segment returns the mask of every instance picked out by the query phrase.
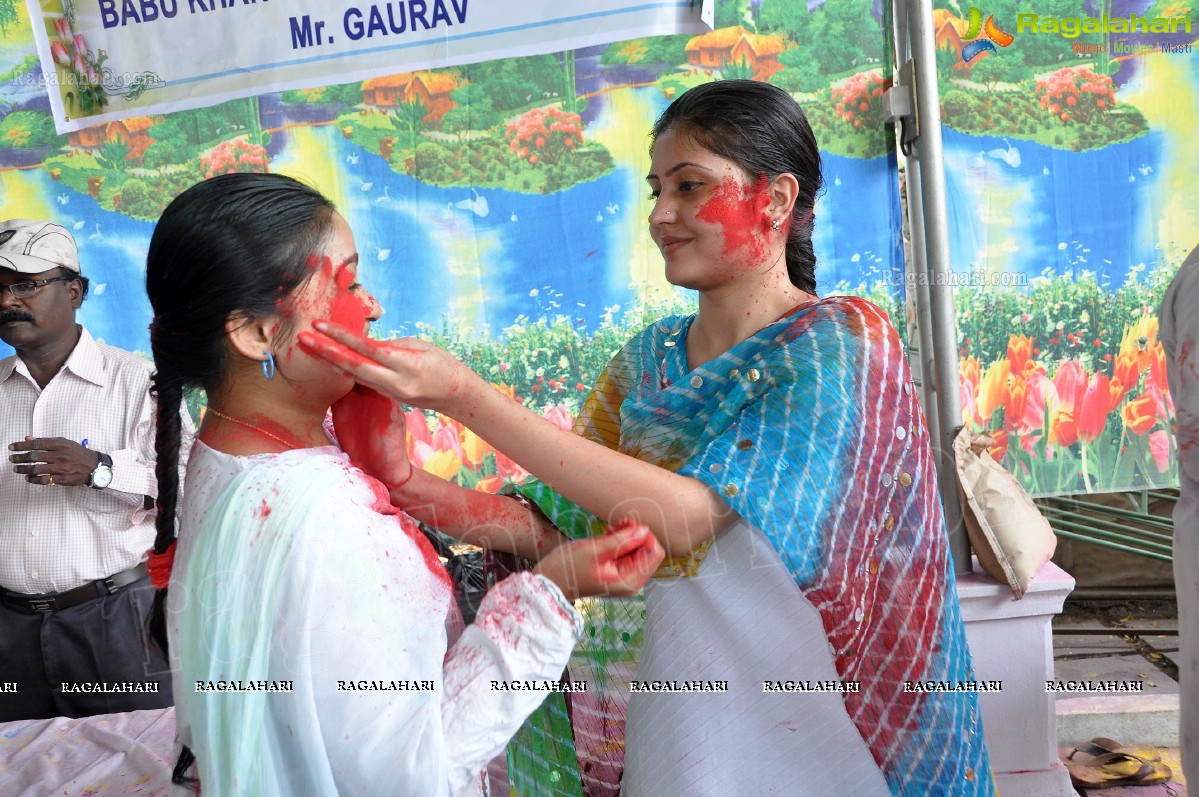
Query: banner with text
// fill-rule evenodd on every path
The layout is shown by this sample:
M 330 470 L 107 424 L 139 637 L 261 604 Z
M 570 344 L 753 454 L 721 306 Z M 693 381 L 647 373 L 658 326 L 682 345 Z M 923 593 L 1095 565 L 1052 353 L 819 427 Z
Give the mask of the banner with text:
M 712 0 L 591 0 L 585 10 L 550 0 L 394 0 L 376 3 L 315 0 L 283 3 L 266 0 L 28 0 L 56 128 L 61 134 L 132 116 L 195 108 L 268 92 L 324 85 L 422 69 L 551 52 L 637 37 L 709 31 L 713 18 Z

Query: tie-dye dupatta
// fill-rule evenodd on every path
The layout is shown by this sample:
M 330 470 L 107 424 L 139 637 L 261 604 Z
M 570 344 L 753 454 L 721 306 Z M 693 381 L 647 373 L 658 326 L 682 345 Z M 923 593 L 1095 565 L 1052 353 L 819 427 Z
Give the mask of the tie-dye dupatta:
M 990 795 L 995 793 L 974 692 L 905 691 L 905 681 L 968 682 L 973 676 L 957 601 L 930 444 L 898 335 L 881 309 L 853 296 L 813 301 L 692 372 L 686 369 L 684 341 L 691 317 L 672 317 L 656 323 L 631 342 L 611 361 L 575 424 L 579 434 L 707 484 L 769 539 L 805 596 L 820 613 L 842 680 L 861 682 L 861 692 L 844 694 L 846 708 L 895 795 Z M 572 715 L 582 778 L 590 794 L 613 793 L 622 768 L 624 714 L 644 616 L 639 601 L 598 601 L 588 607 L 588 626 L 573 667 L 593 679 L 585 696 L 573 695 Z M 594 533 L 598 524 L 539 483 L 520 486 L 570 536 Z M 664 565 L 659 577 L 687 576 L 702 560 L 706 547 Z M 537 757 L 514 751 L 513 764 Z

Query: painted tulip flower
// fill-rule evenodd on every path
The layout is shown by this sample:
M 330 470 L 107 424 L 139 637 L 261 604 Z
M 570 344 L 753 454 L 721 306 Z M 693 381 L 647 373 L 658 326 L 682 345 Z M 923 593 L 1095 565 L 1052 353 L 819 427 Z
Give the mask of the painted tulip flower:
M 478 470 L 487 454 L 494 450 L 492 446 L 486 442 L 470 429 L 464 427 L 461 432 L 459 440 L 463 463 L 472 470 Z
M 970 384 L 976 386 L 980 383 L 981 375 L 981 367 L 979 361 L 976 357 L 970 356 L 959 360 L 959 374 L 962 380 L 968 380 Z
M 404 413 L 408 435 L 407 445 L 409 458 L 412 459 L 414 443 L 419 441 L 432 446 L 432 437 L 430 433 L 426 416 L 419 410 L 413 409 Z
M 1125 426 L 1134 434 L 1143 435 L 1150 431 L 1156 424 L 1158 416 L 1157 402 L 1151 396 L 1143 395 L 1127 402 L 1124 406 L 1121 413 Z
M 543 414 L 545 418 L 549 420 L 561 429 L 568 431 L 572 431 L 574 420 L 569 411 L 564 405 L 559 404 L 547 408 Z
M 1010 371 L 1010 363 L 1005 359 L 996 361 L 989 366 L 980 383 L 977 402 L 978 412 L 984 423 L 988 423 L 993 412 L 998 408 L 1005 398 Z
M 1152 351 L 1157 343 L 1157 338 L 1159 322 L 1157 317 L 1145 311 L 1135 322 L 1127 327 L 1120 345 L 1120 351 L 1133 353 L 1137 357 L 1139 369 L 1143 371 L 1151 367 Z
M 1170 444 L 1169 433 L 1164 430 L 1158 430 L 1149 434 L 1149 448 L 1156 467 L 1160 472 L 1164 473 L 1169 469 L 1170 463 Z
M 1012 375 L 1021 375 L 1031 360 L 1033 343 L 1032 338 L 1022 335 L 1012 335 L 1009 339 L 1007 354 Z
M 1092 442 L 1099 437 L 1105 427 L 1108 415 L 1111 409 L 1111 396 L 1110 381 L 1106 375 L 1097 373 L 1092 376 L 1083 395 L 1080 405 L 1075 407 L 1074 415 L 1079 438 L 1087 442 Z
M 1123 389 L 1125 394 L 1138 384 L 1141 371 L 1136 353 L 1128 351 L 1122 351 L 1118 354 L 1113 368 L 1114 380 L 1119 382 Z
M 1049 442 L 1054 445 L 1065 447 L 1071 446 L 1078 441 L 1078 431 L 1072 412 L 1061 407 L 1050 408 L 1049 415 Z
M 1028 395 L 1028 385 L 1022 376 L 1012 376 L 1007 387 L 1005 402 L 1005 428 L 1010 432 L 1016 432 L 1024 429 L 1025 411 Z M 1036 426 L 1040 426 L 1039 418 Z
M 414 455 L 413 463 L 417 466 L 434 475 L 446 480 L 450 480 L 457 476 L 462 466 L 461 461 L 453 450 L 435 450 L 431 447 L 421 442 L 417 442 L 414 447 Z
M 1025 399 L 1023 417 L 1019 422 L 1024 430 L 1034 430 L 1043 429 L 1048 425 L 1047 414 L 1049 406 L 1057 407 L 1060 403 L 1053 382 L 1042 373 L 1031 371 L 1025 375 L 1024 380 L 1027 386 L 1027 395 Z
M 1008 447 L 1009 437 L 1008 432 L 1004 430 L 997 430 L 989 433 L 991 437 L 995 440 L 995 445 L 988 449 L 988 452 L 996 462 L 1001 461 L 1006 455 Z
M 432 446 L 435 451 L 452 451 L 460 462 L 463 458 L 460 438 L 462 428 L 456 421 L 440 416 L 440 424 L 432 434 Z
M 1169 392 L 1169 386 L 1167 377 L 1166 356 L 1162 343 L 1158 340 L 1151 351 L 1150 368 L 1150 377 L 1154 385 L 1163 392 Z
M 975 398 L 975 388 L 973 383 L 968 379 L 962 377 L 959 384 L 960 390 L 960 402 L 964 418 L 971 420 L 977 425 L 981 425 L 983 421 L 978 413 Z
M 1074 412 L 1081 406 L 1081 401 L 1087 386 L 1087 377 L 1084 367 L 1076 360 L 1069 360 L 1060 366 L 1053 380 L 1057 395 L 1064 408 Z

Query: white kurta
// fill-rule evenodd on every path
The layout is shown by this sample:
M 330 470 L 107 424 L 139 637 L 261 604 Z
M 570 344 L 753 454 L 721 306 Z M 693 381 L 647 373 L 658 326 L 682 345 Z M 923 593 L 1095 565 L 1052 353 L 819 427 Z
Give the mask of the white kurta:
M 379 512 L 384 495 L 334 447 L 235 458 L 196 442 L 189 467 L 181 529 L 169 593 L 168 620 L 179 738 L 198 755 L 203 795 L 409 795 L 425 797 L 482 793 L 480 773 L 541 701 L 546 692 L 498 689 L 493 682 L 542 682 L 559 678 L 581 629 L 581 618 L 552 582 L 527 573 L 504 580 L 487 595 L 473 624 L 463 631 L 448 583 L 438 577 L 439 560 L 426 558 L 404 516 Z M 227 651 L 251 649 L 256 632 L 267 629 L 255 660 L 271 681 L 290 682 L 291 692 L 261 694 L 199 691 L 196 682 L 238 677 L 246 669 Z M 232 517 L 220 498 L 238 475 L 253 469 L 234 486 L 239 515 L 213 530 L 214 517 Z M 251 778 L 235 762 L 246 745 L 257 759 Z M 197 540 L 209 512 L 207 531 L 228 538 L 219 542 Z M 221 566 L 242 551 L 247 558 L 228 568 Z M 280 496 L 295 495 L 298 479 L 300 500 L 287 502 Z M 250 581 L 276 585 L 269 594 Z M 263 700 L 260 714 L 245 710 Z M 253 735 L 237 736 L 247 726 Z
M 775 794 L 790 797 L 827 797 L 834 795 L 889 797 L 891 793 L 866 744 L 848 716 L 840 694 L 833 692 L 765 692 L 764 681 L 837 682 L 839 677 L 820 616 L 800 590 L 763 534 L 741 519 L 715 540 L 694 577 L 652 580 L 646 591 L 646 641 L 637 681 L 727 681 L 728 693 L 641 693 L 630 696 L 622 793 L 626 797 L 686 797 Z
M 1160 312 L 1160 338 L 1166 351 L 1169 387 L 1175 407 L 1175 427 L 1179 456 L 1180 497 L 1173 513 L 1174 535 L 1173 564 L 1179 616 L 1179 653 L 1177 662 L 1180 676 L 1180 743 L 1183 768 L 1189 778 L 1199 780 L 1199 579 L 1196 575 L 1196 564 L 1199 560 L 1199 247 L 1188 257 L 1166 292 Z

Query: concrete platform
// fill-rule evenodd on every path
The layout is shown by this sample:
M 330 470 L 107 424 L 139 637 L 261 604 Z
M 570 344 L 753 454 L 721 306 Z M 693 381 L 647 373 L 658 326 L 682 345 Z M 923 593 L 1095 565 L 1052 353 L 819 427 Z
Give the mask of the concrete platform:
M 1077 697 L 1057 700 L 1056 707 L 1058 744 L 1068 749 L 1081 742 L 1098 737 L 1110 738 L 1125 744 L 1145 744 L 1163 748 L 1178 747 L 1179 696 L 1175 693 L 1158 695 L 1099 696 Z

